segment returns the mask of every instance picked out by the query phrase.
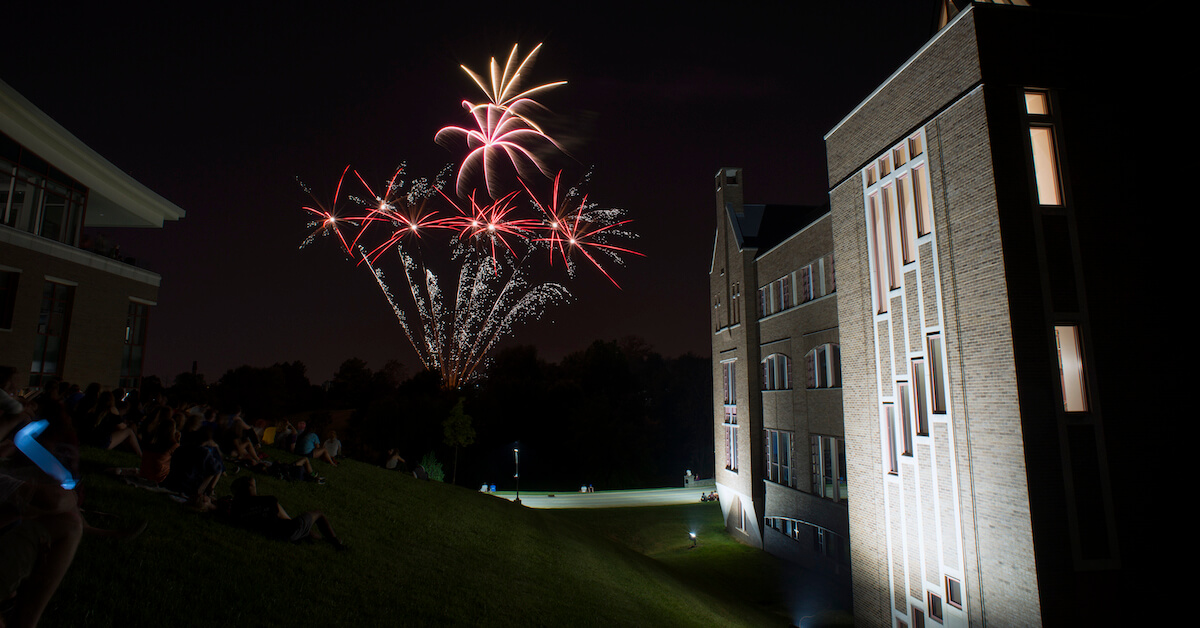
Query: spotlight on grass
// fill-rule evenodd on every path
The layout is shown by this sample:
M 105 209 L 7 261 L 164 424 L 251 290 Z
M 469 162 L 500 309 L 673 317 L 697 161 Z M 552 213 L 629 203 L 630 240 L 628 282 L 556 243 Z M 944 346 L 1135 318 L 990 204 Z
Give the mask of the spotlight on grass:
M 697 547 L 697 536 L 695 532 L 689 532 L 689 536 L 691 541 L 691 546 L 689 549 Z

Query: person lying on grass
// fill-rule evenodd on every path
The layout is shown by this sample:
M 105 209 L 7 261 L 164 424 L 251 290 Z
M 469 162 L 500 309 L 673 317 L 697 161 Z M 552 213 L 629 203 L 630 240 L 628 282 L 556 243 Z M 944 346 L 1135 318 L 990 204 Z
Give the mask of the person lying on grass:
M 243 476 L 236 479 L 231 486 L 233 496 L 228 505 L 228 515 L 234 522 L 273 538 L 295 542 L 308 538 L 327 541 L 340 551 L 348 548 L 336 535 L 327 517 L 319 511 L 306 512 L 293 519 L 274 496 L 257 495 L 257 482 L 253 477 Z

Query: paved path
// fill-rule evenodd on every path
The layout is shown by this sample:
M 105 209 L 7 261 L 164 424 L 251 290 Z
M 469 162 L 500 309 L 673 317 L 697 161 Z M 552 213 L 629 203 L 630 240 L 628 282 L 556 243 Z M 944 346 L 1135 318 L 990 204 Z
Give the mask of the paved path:
M 549 494 L 544 492 L 520 492 L 521 504 L 531 508 L 605 508 L 629 506 L 650 506 L 700 503 L 700 495 L 716 489 L 712 486 L 697 486 L 690 488 L 671 488 L 610 491 L 600 491 L 589 493 L 570 492 Z M 512 500 L 517 496 L 513 491 L 502 491 L 493 494 L 504 499 Z

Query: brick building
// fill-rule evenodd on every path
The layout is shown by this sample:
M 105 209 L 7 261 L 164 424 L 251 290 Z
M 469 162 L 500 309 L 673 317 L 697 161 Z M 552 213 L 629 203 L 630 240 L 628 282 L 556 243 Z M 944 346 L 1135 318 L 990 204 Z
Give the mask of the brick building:
M 183 218 L 184 211 L 142 185 L 88 147 L 6 84 L 0 82 L 0 363 L 18 368 L 32 386 L 54 377 L 86 385 L 95 381 L 108 386 L 140 384 L 150 309 L 156 304 L 161 277 L 84 236 L 84 227 L 162 227 L 163 221 Z
M 828 206 L 811 207 L 744 204 L 742 169 L 725 167 L 716 174 L 717 225 L 710 278 L 713 332 L 714 430 L 717 447 L 715 479 L 728 530 L 743 541 L 791 561 L 847 581 L 849 561 L 845 451 L 842 423 L 837 301 L 831 222 Z
M 857 622 L 864 626 L 986 625 L 1011 626 L 1108 624 L 1119 618 L 1131 592 L 1123 586 L 1119 477 L 1133 470 L 1132 447 L 1114 443 L 1112 418 L 1137 411 L 1130 387 L 1117 380 L 1137 351 L 1122 332 L 1120 287 L 1135 272 L 1111 257 L 1118 226 L 1129 219 L 1129 172 L 1112 171 L 1114 121 L 1129 113 L 1114 103 L 1120 52 L 1108 43 L 1120 40 L 1115 22 L 1093 16 L 983 3 L 944 2 L 941 29 L 826 135 L 834 252 L 838 261 L 838 327 L 841 345 L 854 608 Z M 1130 464 L 1122 475 L 1109 465 Z

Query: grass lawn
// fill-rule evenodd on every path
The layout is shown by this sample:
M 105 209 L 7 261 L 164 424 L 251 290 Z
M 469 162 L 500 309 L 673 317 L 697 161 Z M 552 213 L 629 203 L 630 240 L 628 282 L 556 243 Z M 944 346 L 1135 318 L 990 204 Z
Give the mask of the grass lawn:
M 257 475 L 260 494 L 276 495 L 291 515 L 322 509 L 352 551 L 340 554 L 326 543 L 291 544 L 262 537 L 191 511 L 161 495 L 133 488 L 97 471 L 109 466 L 134 466 L 132 454 L 83 449 L 85 509 L 113 515 L 89 515 L 89 524 L 112 529 L 141 518 L 151 521 L 145 533 L 130 542 L 85 537 L 73 565 L 43 619 L 43 626 L 275 625 L 358 626 L 451 625 L 785 626 L 793 621 L 775 583 L 783 568 L 775 558 L 732 541 L 722 530 L 719 507 L 714 504 L 576 511 L 531 510 L 491 496 L 350 461 L 336 468 L 316 463 L 329 484 L 291 483 Z M 688 527 L 700 532 L 700 547 L 689 550 Z M 271 450 L 272 458 L 286 463 L 295 457 Z M 223 480 L 217 494 L 228 494 L 229 480 Z

